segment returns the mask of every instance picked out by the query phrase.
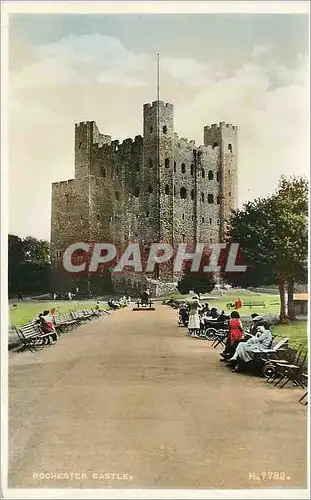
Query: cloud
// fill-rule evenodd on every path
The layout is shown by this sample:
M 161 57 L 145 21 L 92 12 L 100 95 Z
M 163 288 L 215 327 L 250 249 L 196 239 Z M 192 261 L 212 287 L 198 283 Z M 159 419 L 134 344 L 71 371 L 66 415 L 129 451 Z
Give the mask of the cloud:
M 274 72 L 269 71 L 269 67 L 261 66 L 251 63 L 239 68 L 231 78 L 224 78 L 212 83 L 197 93 L 193 101 L 176 107 L 175 114 L 176 122 L 180 124 L 181 136 L 190 136 L 196 139 L 203 135 L 203 126 L 212 123 L 222 121 L 238 125 L 239 167 L 239 197 L 241 202 L 260 196 L 264 196 L 274 189 L 281 175 L 306 175 L 308 171 L 309 145 L 308 132 L 309 128 L 308 87 L 308 66 L 306 57 L 298 57 L 296 67 L 292 68 L 274 67 Z M 277 72 L 280 86 L 275 86 L 274 80 Z
M 143 54 L 137 54 L 125 48 L 119 40 L 114 37 L 96 34 L 79 36 L 72 34 L 61 40 L 36 48 L 34 53 L 35 61 L 25 66 L 18 72 L 12 73 L 12 85 L 16 88 L 22 89 L 29 88 L 45 88 L 69 85 L 108 84 L 139 86 L 143 85 L 143 79 L 137 76 L 138 72 L 143 76 L 146 67 L 150 62 L 150 56 Z

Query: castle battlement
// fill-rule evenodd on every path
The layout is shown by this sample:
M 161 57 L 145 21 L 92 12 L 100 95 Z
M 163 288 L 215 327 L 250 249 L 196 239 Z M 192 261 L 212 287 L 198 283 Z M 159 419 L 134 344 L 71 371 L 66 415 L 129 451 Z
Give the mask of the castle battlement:
M 213 124 L 209 126 L 209 125 L 204 126 L 204 129 L 209 130 L 216 131 L 214 130 L 219 130 L 219 131 L 225 128 L 235 130 L 237 130 L 237 128 L 235 125 L 229 124 L 225 122 L 219 122 L 219 124 Z

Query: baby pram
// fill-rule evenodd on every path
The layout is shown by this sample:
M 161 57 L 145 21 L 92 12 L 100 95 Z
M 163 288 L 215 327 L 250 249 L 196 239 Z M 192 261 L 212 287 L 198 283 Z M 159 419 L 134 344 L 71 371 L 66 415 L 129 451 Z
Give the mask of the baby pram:
M 178 322 L 179 326 L 181 326 L 188 327 L 189 317 L 189 309 L 186 307 L 184 306 L 179 309 L 179 318 Z

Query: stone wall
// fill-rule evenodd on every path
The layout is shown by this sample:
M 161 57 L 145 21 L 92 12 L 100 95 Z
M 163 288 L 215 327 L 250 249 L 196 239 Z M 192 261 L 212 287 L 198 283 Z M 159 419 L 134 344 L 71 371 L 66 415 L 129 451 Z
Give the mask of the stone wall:
M 100 133 L 94 121 L 82 122 L 75 125 L 75 179 L 52 184 L 52 218 L 51 241 L 52 262 L 58 270 L 61 265 L 61 254 L 69 243 L 81 241 L 88 242 L 100 241 L 113 242 L 123 251 L 129 242 L 139 242 L 142 248 L 148 248 L 152 242 L 162 241 L 175 245 L 182 242 L 191 244 L 195 242 L 214 243 L 223 239 L 226 226 L 225 220 L 237 203 L 237 128 L 225 123 L 204 127 L 204 145 L 196 146 L 194 141 L 178 137 L 174 130 L 174 112 L 172 104 L 160 101 L 146 104 L 143 108 L 143 123 L 144 137 L 136 136 L 134 140 L 129 138 L 122 142 L 111 140 L 111 136 Z M 154 277 L 158 276 L 166 282 L 173 279 L 173 261 L 160 266 L 160 276 L 156 270 Z

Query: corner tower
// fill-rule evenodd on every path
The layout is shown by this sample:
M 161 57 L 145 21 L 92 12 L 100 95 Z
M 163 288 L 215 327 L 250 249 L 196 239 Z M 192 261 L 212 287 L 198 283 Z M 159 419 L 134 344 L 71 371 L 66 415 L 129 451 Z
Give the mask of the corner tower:
M 238 130 L 236 126 L 220 121 L 219 125 L 215 124 L 204 127 L 204 145 L 215 147 L 219 146 L 220 162 L 220 210 L 220 240 L 225 241 L 227 226 L 227 221 L 230 216 L 231 211 L 236 209 L 238 205 L 237 189 L 238 179 L 238 165 L 237 136 Z

